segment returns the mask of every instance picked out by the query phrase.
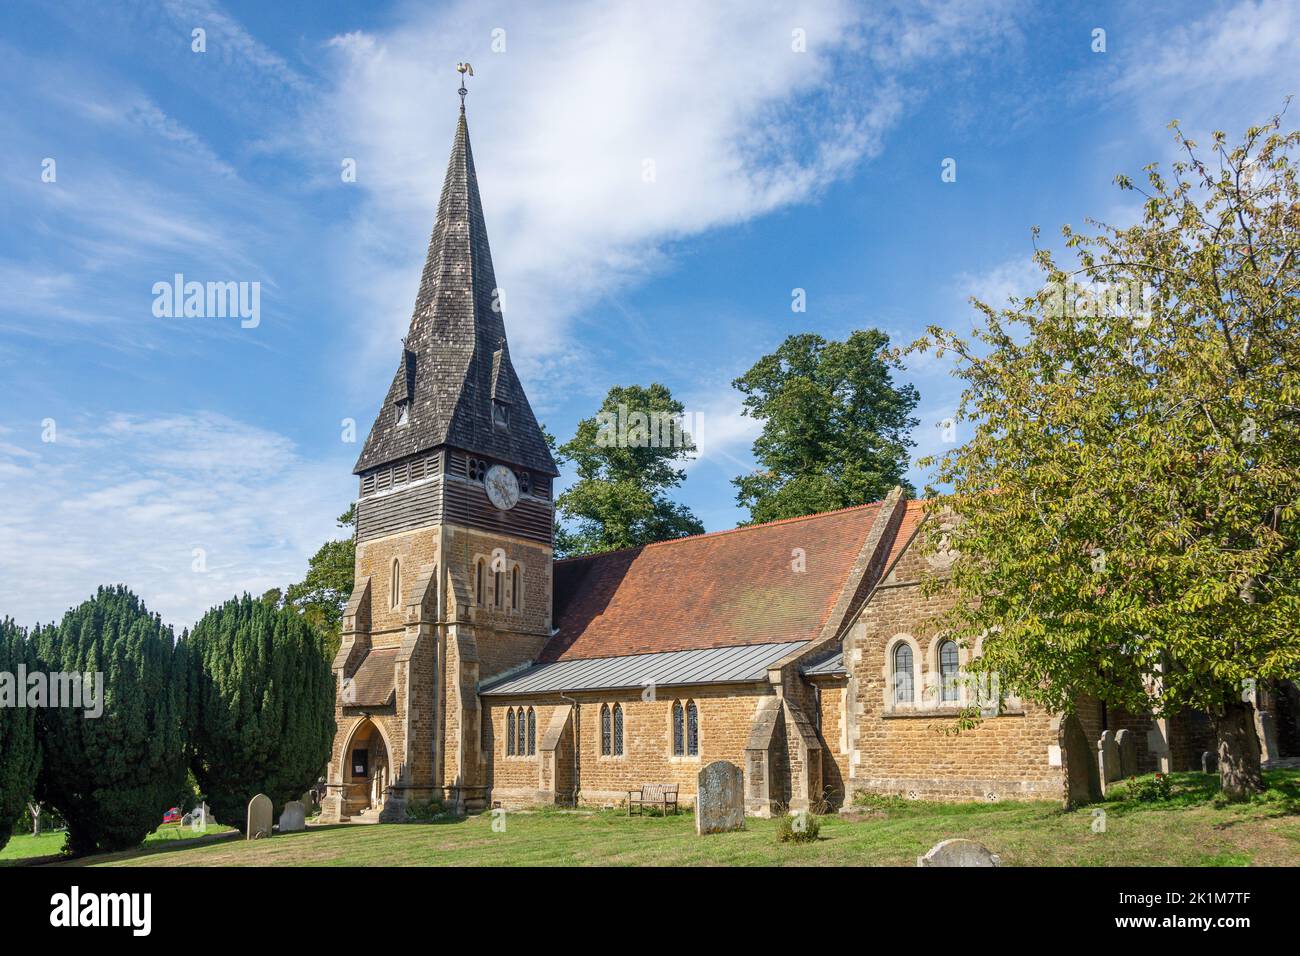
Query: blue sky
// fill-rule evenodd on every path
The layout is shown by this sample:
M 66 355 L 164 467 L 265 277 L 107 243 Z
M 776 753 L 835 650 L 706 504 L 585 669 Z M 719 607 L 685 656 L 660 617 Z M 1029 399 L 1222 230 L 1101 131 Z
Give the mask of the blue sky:
M 467 112 L 513 355 L 537 415 L 563 441 L 611 385 L 664 381 L 698 418 L 701 450 L 679 495 L 714 531 L 740 520 L 730 479 L 750 468 L 755 423 L 743 417 L 730 381 L 790 333 L 812 330 L 833 338 L 873 325 L 906 342 L 932 323 L 969 329 L 971 294 L 996 302 L 1034 288 L 1029 228 L 1134 219 L 1137 207 L 1111 184 L 1115 174 L 1175 158 L 1166 122 L 1177 117 L 1195 135 L 1262 122 L 1300 87 L 1300 3 L 1263 0 L 1197 4 L 873 3 L 613 3 L 261 3 L 160 0 L 150 3 L 15 3 L 0 9 L 0 78 L 9 94 L 0 121 L 0 492 L 0 610 L 27 624 L 55 618 L 102 583 L 126 581 L 167 620 L 183 626 L 229 595 L 296 581 L 355 493 L 347 418 L 363 440 L 398 360 L 454 129 L 458 59 L 475 64 Z M 260 320 L 155 317 L 153 285 L 178 273 L 198 281 L 260 282 Z M 953 411 L 958 390 L 946 364 L 918 359 L 903 376 L 921 392 L 916 456 L 941 447 L 938 424 Z M 791 312 L 793 289 L 806 290 L 807 312 Z M 945 158 L 956 160 L 956 182 L 940 179 Z M 341 177 L 345 160 L 356 161 L 356 182 Z

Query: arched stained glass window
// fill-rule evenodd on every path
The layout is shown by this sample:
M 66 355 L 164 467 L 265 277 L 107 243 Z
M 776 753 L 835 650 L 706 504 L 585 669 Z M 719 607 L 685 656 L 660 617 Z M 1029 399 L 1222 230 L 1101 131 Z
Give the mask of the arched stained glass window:
M 476 564 L 475 595 L 475 603 L 480 606 L 484 606 L 484 563 L 481 558 Z
M 535 755 L 536 737 L 536 719 L 535 710 L 530 707 L 527 713 L 527 754 L 530 756 Z
M 682 706 L 679 701 L 674 701 L 672 713 L 673 727 L 673 741 L 672 752 L 674 756 L 684 756 L 684 715 Z
M 686 706 L 687 728 L 687 756 L 697 756 L 699 752 L 698 711 L 694 701 L 689 701 Z
M 515 755 L 515 712 L 513 708 L 507 709 L 506 726 L 506 751 L 507 755 Z
M 618 756 L 622 756 L 624 751 L 623 740 L 623 713 L 620 704 L 615 704 L 613 710 L 613 755 Z
M 526 723 L 524 710 L 520 707 L 516 730 L 517 731 L 516 748 L 517 754 L 522 756 L 527 754 L 526 745 Z
M 520 570 L 518 564 L 512 568 L 511 575 L 511 609 L 517 611 L 519 608 Z
M 946 702 L 956 702 L 959 698 L 958 676 L 959 662 L 958 648 L 956 642 L 952 640 L 945 640 L 939 646 L 939 663 L 941 690 L 941 701 Z
M 914 685 L 913 654 L 911 646 L 905 643 L 900 643 L 894 648 L 892 671 L 894 691 L 894 704 L 914 703 Z
M 601 755 L 608 756 L 611 754 L 611 741 L 612 737 L 611 722 L 611 714 L 608 705 L 602 704 L 600 710 L 601 738 Z

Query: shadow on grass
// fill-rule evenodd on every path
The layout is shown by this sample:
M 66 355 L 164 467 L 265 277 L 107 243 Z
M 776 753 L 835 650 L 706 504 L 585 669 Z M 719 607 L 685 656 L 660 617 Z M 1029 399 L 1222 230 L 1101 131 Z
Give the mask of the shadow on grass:
M 71 857 L 60 857 L 39 865 L 79 867 L 120 860 L 151 856 L 229 841 L 243 837 L 237 830 L 229 830 L 221 833 L 192 838 L 180 839 L 152 840 L 132 849 L 108 853 Z
M 1170 796 L 1163 799 L 1147 800 L 1135 799 L 1132 792 L 1153 781 L 1154 775 L 1148 774 L 1115 784 L 1102 805 L 1107 811 L 1120 815 L 1147 810 L 1174 810 L 1198 807 L 1211 807 L 1217 810 L 1237 810 L 1251 817 L 1279 817 L 1300 814 L 1300 771 L 1292 769 L 1264 771 L 1266 790 L 1240 802 L 1228 802 L 1222 796 L 1219 775 L 1196 772 L 1169 773 L 1171 789 Z M 1216 829 L 1225 829 L 1238 821 L 1226 821 L 1216 825 Z
M 42 866 L 59 862 L 66 859 L 60 854 L 16 858 L 0 860 L 0 868 L 26 867 L 33 866 Z

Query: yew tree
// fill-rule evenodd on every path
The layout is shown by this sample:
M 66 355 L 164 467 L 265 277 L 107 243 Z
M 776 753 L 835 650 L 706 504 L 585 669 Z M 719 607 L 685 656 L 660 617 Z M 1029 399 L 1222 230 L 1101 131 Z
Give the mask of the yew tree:
M 184 661 L 174 642 L 173 631 L 124 586 L 100 587 L 94 597 L 67 612 L 58 626 L 39 629 L 31 635 L 41 670 L 50 675 L 98 675 L 83 685 L 83 693 L 99 701 L 97 706 L 48 706 L 38 711 L 37 722 L 43 757 L 36 789 L 37 801 L 57 810 L 68 824 L 67 849 L 75 854 L 121 850 L 138 845 L 156 827 L 185 784 Z
M 245 826 L 247 802 L 258 793 L 265 793 L 278 809 L 313 783 L 327 764 L 334 735 L 334 678 L 324 652 L 324 636 L 292 608 L 274 606 L 246 594 L 209 610 L 183 640 L 189 671 L 188 717 L 191 745 L 191 769 L 217 820 L 242 830 Z
M 27 683 L 19 683 L 20 667 L 30 673 L 37 670 L 36 659 L 26 632 L 7 617 L 0 619 L 0 675 L 8 675 L 8 688 L 0 688 L 0 850 L 7 844 L 13 829 L 10 825 L 25 809 L 33 793 L 40 762 L 40 752 L 36 727 L 37 709 L 17 706 L 19 694 L 26 695 Z
M 1300 677 L 1300 279 L 1300 200 L 1294 151 L 1299 137 L 1274 118 L 1233 145 L 1216 132 L 1208 153 L 1171 123 L 1180 156 L 1166 171 L 1146 166 L 1144 181 L 1118 176 L 1118 187 L 1144 196 L 1140 222 L 1124 229 L 1088 219 L 1086 231 L 1063 229 L 1069 272 L 1045 249 L 1034 254 L 1046 277 L 1043 290 L 1002 310 L 981 302 L 972 338 L 934 327 L 911 347 L 951 355 L 964 386 L 959 416 L 970 439 L 937 459 L 935 477 L 952 490 L 931 505 L 943 531 L 931 544 L 957 553 L 950 578 L 933 586 L 954 589 L 960 599 L 942 623 L 970 645 L 983 636 L 983 653 L 971 669 L 999 674 L 1003 688 L 1066 713 L 1085 697 L 1156 717 L 1207 711 L 1215 727 L 1223 793 L 1238 800 L 1263 787 L 1250 693 L 1254 683 Z

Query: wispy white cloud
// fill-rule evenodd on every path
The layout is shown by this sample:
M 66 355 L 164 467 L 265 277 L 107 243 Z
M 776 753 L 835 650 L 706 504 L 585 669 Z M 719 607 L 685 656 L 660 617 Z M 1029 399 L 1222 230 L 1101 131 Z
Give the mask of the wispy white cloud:
M 1029 249 L 1024 254 L 996 264 L 981 272 L 963 272 L 956 277 L 953 283 L 955 292 L 963 299 L 974 298 L 995 309 L 1007 308 L 1012 299 L 1021 300 L 1038 292 L 1043 286 L 1044 272 L 1033 260 Z
M 1300 8 L 1291 0 L 1239 0 L 1215 5 L 1198 18 L 1168 30 L 1163 29 L 1147 37 L 1115 86 L 1158 109 L 1171 104 L 1196 105 L 1199 113 L 1211 114 L 1226 101 L 1235 100 L 1263 80 L 1268 87 L 1300 78 Z M 1279 108 L 1281 104 L 1258 104 L 1265 109 Z
M 299 130 L 336 170 L 343 156 L 355 158 L 365 201 L 349 231 L 351 247 L 340 278 L 390 330 L 369 339 L 376 351 L 357 370 L 367 376 L 391 362 L 392 344 L 409 319 L 425 236 L 431 226 L 454 121 L 454 62 L 470 55 L 478 75 L 469 82 L 471 131 L 499 283 L 507 293 L 506 318 L 521 359 L 583 345 L 567 332 L 570 319 L 618 290 L 671 267 L 674 242 L 716 228 L 741 223 L 811 197 L 882 148 L 883 139 L 919 94 L 912 72 L 1015 33 L 1006 3 L 898 5 L 872 12 L 850 3 L 613 3 L 572 0 L 536 7 L 500 2 L 461 4 L 438 10 L 408 5 L 384 32 L 340 34 L 330 43 L 332 88 Z M 493 29 L 505 48 L 492 53 Z
M 712 465 L 723 472 L 730 475 L 746 473 L 754 467 L 751 451 L 752 443 L 761 431 L 762 423 L 744 413 L 741 394 L 733 388 L 726 386 L 710 393 L 700 394 L 685 402 L 689 423 L 695 427 L 693 437 L 698 450 L 696 456 L 688 465 L 688 472 L 697 470 L 703 465 Z
M 1249 126 L 1262 123 L 1284 107 L 1285 98 L 1300 92 L 1300 7 L 1292 0 L 1231 0 L 1206 6 L 1198 15 L 1170 29 L 1147 22 L 1137 28 L 1132 55 L 1127 56 L 1111 87 L 1114 102 L 1131 110 L 1136 120 L 1128 139 L 1157 143 L 1171 159 L 1178 152 L 1164 126 L 1177 118 L 1189 136 L 1209 147 L 1208 136 L 1215 129 L 1228 133 L 1231 141 Z
M 260 41 L 221 5 L 210 0 L 164 0 L 157 7 L 159 33 L 165 32 L 169 39 L 179 38 L 184 47 L 191 47 L 193 31 L 198 28 L 204 29 L 206 49 L 202 56 L 219 64 L 232 85 L 263 89 L 272 84 L 300 93 L 310 88 L 310 81 L 283 57 Z
M 168 621 L 182 626 L 192 624 L 207 608 L 242 590 L 258 593 L 302 578 L 306 557 L 327 538 L 340 534 L 331 521 L 353 489 L 346 461 L 306 461 L 286 437 L 213 413 L 162 416 L 114 415 L 103 421 L 61 422 L 54 443 L 41 443 L 37 428 L 22 437 L 12 428 L 0 444 L 0 492 L 10 504 L 0 518 L 0 611 L 30 625 L 86 598 L 101 584 L 125 582 Z

